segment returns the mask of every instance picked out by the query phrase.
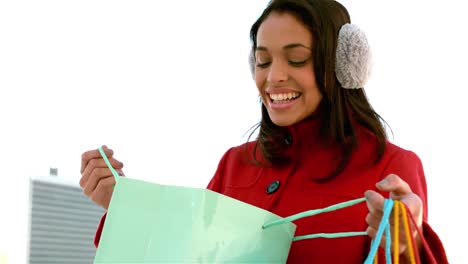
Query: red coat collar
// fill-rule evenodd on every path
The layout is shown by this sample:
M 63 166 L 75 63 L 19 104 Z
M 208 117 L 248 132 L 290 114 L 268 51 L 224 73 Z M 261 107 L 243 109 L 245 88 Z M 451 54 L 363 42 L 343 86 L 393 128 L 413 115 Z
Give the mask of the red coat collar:
M 331 143 L 321 133 L 322 120 L 323 116 L 319 111 L 309 117 L 293 125 L 286 127 L 285 144 L 288 140 L 290 144 L 286 144 L 285 151 L 285 155 L 294 166 L 306 166 L 311 168 L 310 173 L 311 179 L 315 180 L 324 179 L 334 172 L 342 158 L 342 149 L 340 145 Z M 357 148 L 354 152 L 345 170 L 352 170 L 371 165 L 374 157 L 377 144 L 376 138 L 372 133 L 356 123 L 354 125 L 359 144 Z

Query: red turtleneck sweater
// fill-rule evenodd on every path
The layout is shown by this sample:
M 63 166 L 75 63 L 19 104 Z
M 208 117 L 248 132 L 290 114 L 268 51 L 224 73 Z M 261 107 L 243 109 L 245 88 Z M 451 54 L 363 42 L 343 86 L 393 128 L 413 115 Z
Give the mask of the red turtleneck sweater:
M 287 154 L 291 161 L 281 168 L 263 167 L 254 165 L 246 159 L 245 146 L 251 151 L 255 143 L 251 142 L 229 149 L 222 158 L 215 174 L 207 188 L 272 212 L 280 216 L 284 217 L 308 210 L 326 207 L 333 204 L 363 197 L 366 190 L 377 190 L 374 185 L 389 174 L 396 174 L 408 183 L 413 191 L 422 199 L 424 206 L 424 235 L 439 263 L 447 263 L 443 246 L 438 237 L 428 225 L 427 194 L 426 182 L 421 162 L 417 155 L 388 142 L 382 159 L 376 164 L 371 165 L 375 158 L 375 149 L 377 142 L 375 136 L 363 128 L 357 128 L 359 146 L 344 171 L 335 178 L 324 183 L 319 183 L 315 180 L 328 176 L 335 168 L 339 150 L 323 144 L 319 139 L 319 118 L 309 118 L 288 128 L 289 132 Z M 322 263 L 326 264 L 343 263 L 363 263 L 369 251 L 370 238 L 366 236 L 331 239 L 319 238 L 293 242 L 287 263 Z M 317 233 L 327 233 L 357 231 L 365 231 L 367 227 L 365 220 L 368 210 L 365 202 L 347 208 L 294 221 L 297 226 L 296 236 Z M 96 234 L 95 243 L 97 247 L 105 217 L 104 215 Z M 280 182 L 277 190 L 269 194 L 266 190 L 275 181 Z M 388 193 L 381 194 L 388 198 Z M 379 260 L 383 263 L 384 257 Z

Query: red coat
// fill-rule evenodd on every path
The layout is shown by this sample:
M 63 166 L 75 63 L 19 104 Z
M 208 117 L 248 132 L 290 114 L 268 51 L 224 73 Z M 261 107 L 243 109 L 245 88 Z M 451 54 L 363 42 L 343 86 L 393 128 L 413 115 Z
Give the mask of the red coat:
M 428 215 L 426 182 L 421 162 L 417 155 L 388 142 L 382 159 L 375 166 L 370 166 L 375 158 L 374 150 L 377 143 L 375 136 L 363 128 L 359 128 L 358 133 L 359 146 L 345 170 L 337 178 L 325 183 L 318 183 L 314 180 L 328 176 L 335 166 L 338 150 L 322 145 L 318 135 L 319 118 L 302 121 L 288 128 L 292 140 L 287 155 L 293 159 L 288 165 L 281 169 L 255 166 L 245 160 L 245 145 L 232 148 L 225 153 L 208 188 L 215 191 L 267 210 L 284 217 L 308 210 L 326 207 L 333 204 L 363 197 L 366 190 L 376 190 L 375 184 L 386 176 L 393 173 L 401 177 L 422 200 L 424 205 L 424 235 L 438 259 L 438 263 L 447 263 L 445 252 L 440 240 L 427 223 Z M 293 242 L 287 263 L 363 263 L 369 251 L 370 239 L 367 235 L 355 237 L 329 239 L 319 238 Z M 368 210 L 365 202 L 347 208 L 294 221 L 297 226 L 296 235 L 353 231 L 365 231 L 367 227 L 365 220 Z M 268 194 L 266 190 L 274 181 L 279 181 L 279 187 L 276 192 Z M 252 149 L 254 142 L 247 145 L 248 149 Z M 384 260 L 382 250 L 380 260 Z M 385 198 L 389 193 L 384 193 Z
M 310 118 L 288 128 L 292 141 L 287 152 L 292 161 L 281 169 L 255 166 L 245 159 L 245 144 L 229 149 L 222 158 L 215 174 L 207 188 L 270 211 L 284 217 L 308 210 L 320 208 L 349 200 L 363 197 L 365 191 L 369 189 L 376 190 L 375 184 L 389 174 L 396 174 L 408 183 L 413 191 L 422 199 L 424 206 L 424 235 L 439 263 L 448 263 L 442 243 L 427 223 L 428 216 L 426 182 L 421 161 L 414 153 L 388 143 L 383 157 L 376 165 L 370 166 L 375 157 L 374 151 L 376 144 L 376 138 L 364 129 L 358 129 L 359 146 L 345 170 L 337 178 L 325 183 L 318 183 L 314 180 L 327 176 L 334 168 L 338 150 L 324 146 L 318 139 L 319 118 Z M 293 242 L 287 263 L 363 263 L 369 251 L 370 238 L 366 236 L 330 239 L 318 238 Z M 297 226 L 296 235 L 356 231 L 365 231 L 367 227 L 365 220 L 368 210 L 365 202 L 347 208 L 294 221 Z M 266 190 L 274 181 L 279 181 L 279 188 L 269 195 Z M 94 241 L 97 246 L 105 217 L 103 217 Z M 254 143 L 249 142 L 246 147 L 251 150 Z M 382 253 L 380 259 L 384 260 Z

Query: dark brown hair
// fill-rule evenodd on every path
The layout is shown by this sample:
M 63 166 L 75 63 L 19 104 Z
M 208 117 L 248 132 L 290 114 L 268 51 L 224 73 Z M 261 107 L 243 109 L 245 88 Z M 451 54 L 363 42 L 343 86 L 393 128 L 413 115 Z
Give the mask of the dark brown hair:
M 315 75 L 317 84 L 323 96 L 320 106 L 321 134 L 325 143 L 332 145 L 338 145 L 342 150 L 339 164 L 327 179 L 333 178 L 341 173 L 345 168 L 358 145 L 358 141 L 354 125 L 357 123 L 365 128 L 375 135 L 378 142 L 375 163 L 380 160 L 384 152 L 387 138 L 383 122 L 385 122 L 374 110 L 370 104 L 363 89 L 344 89 L 336 78 L 335 69 L 336 50 L 339 31 L 343 24 L 351 23 L 349 13 L 343 5 L 333 0 L 272 0 L 251 28 L 250 37 L 252 44 L 251 54 L 254 54 L 257 44 L 257 33 L 260 26 L 267 17 L 273 12 L 292 14 L 308 28 L 312 34 L 313 41 L 312 50 Z M 259 161 L 254 154 L 258 148 L 267 162 L 275 166 L 279 166 L 287 160 L 281 154 L 285 146 L 277 143 L 279 138 L 284 138 L 287 129 L 275 125 L 270 118 L 264 105 L 262 104 L 262 118 L 257 127 L 259 131 L 253 155 L 255 161 Z

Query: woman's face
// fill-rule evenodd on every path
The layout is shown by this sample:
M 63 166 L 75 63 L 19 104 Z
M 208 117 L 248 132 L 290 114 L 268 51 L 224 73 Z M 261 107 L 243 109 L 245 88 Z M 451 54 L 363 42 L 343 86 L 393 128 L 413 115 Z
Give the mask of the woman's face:
M 257 47 L 255 53 L 256 62 L 255 75 L 255 81 L 263 102 L 273 123 L 279 126 L 288 126 L 297 123 L 312 114 L 317 108 L 322 98 L 321 94 L 316 83 L 313 66 L 312 49 L 312 34 L 302 23 L 289 13 L 278 13 L 272 12 L 261 25 L 257 33 Z

